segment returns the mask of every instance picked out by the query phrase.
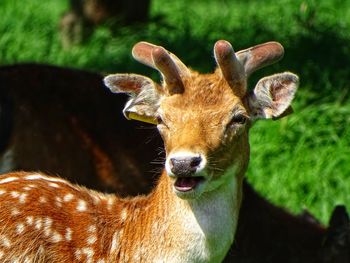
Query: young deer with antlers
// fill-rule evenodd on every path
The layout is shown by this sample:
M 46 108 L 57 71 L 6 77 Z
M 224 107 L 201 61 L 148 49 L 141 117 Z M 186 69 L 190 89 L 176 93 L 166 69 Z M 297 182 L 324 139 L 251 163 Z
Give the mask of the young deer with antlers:
M 162 86 L 143 76 L 132 74 L 116 74 L 105 77 L 105 84 L 114 92 L 125 92 L 131 95 L 123 111 L 127 118 L 155 123 L 164 141 L 167 156 L 165 168 L 155 189 L 151 194 L 130 199 L 121 199 L 114 195 L 103 194 L 73 185 L 64 180 L 35 173 L 14 173 L 3 175 L 0 180 L 0 261 L 6 262 L 221 262 L 233 241 L 241 200 L 242 179 L 248 165 L 249 155 L 248 130 L 253 120 L 260 118 L 271 118 L 280 116 L 289 107 L 297 88 L 298 77 L 291 73 L 277 74 L 261 79 L 252 92 L 247 92 L 247 77 L 257 69 L 277 61 L 283 56 L 283 47 L 278 43 L 270 42 L 235 53 L 228 42 L 221 40 L 214 45 L 214 55 L 219 67 L 213 74 L 200 74 L 187 68 L 178 58 L 161 47 L 143 42 L 136 44 L 132 50 L 135 59 L 160 71 L 164 79 Z

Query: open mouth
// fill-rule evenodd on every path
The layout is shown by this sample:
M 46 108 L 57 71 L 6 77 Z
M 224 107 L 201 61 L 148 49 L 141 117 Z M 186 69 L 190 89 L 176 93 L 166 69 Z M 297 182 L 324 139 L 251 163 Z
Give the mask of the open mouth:
M 190 191 L 194 189 L 203 181 L 204 181 L 204 177 L 200 176 L 196 177 L 178 177 L 175 182 L 174 186 L 177 191 L 182 192 L 186 192 Z

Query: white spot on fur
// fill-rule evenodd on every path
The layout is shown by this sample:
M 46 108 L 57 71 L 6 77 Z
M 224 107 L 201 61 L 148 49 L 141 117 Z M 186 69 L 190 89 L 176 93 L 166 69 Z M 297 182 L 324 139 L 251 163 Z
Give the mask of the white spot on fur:
M 72 230 L 70 228 L 66 228 L 65 238 L 67 241 L 71 241 L 72 239 Z
M 3 184 L 18 180 L 20 178 L 16 177 L 7 177 L 7 178 L 0 180 L 0 184 Z
M 120 238 L 123 232 L 123 229 L 119 230 L 121 231 L 116 231 L 113 236 L 112 239 L 111 247 L 110 249 L 110 253 L 112 253 L 116 252 L 116 251 L 118 247 Z
M 1 260 L 4 256 L 4 253 L 1 249 L 0 251 L 0 258 Z
M 81 249 L 77 249 L 74 254 L 75 254 L 75 258 L 78 260 L 81 260 L 82 258 L 82 253 Z
M 126 208 L 123 208 L 121 212 L 121 222 L 125 222 L 125 221 L 127 218 L 128 213 Z
M 107 204 L 108 210 L 111 210 L 115 201 L 115 199 L 111 197 L 109 199 L 108 197 Z
M 52 233 L 52 238 L 51 236 L 52 241 L 56 243 L 62 241 L 63 237 L 62 239 L 62 236 L 56 231 Z
M 16 216 L 20 214 L 19 210 L 16 208 L 12 208 L 11 213 L 12 216 Z
M 24 204 L 26 200 L 27 194 L 28 193 L 23 193 L 19 195 L 19 202 L 22 204 Z
M 87 209 L 87 203 L 85 201 L 80 199 L 78 202 L 76 209 L 81 212 L 86 211 Z
M 94 244 L 95 243 L 97 239 L 96 235 L 92 235 L 88 237 L 90 238 L 87 239 L 87 243 L 90 245 Z
M 87 230 L 89 233 L 93 233 L 97 231 L 95 230 L 97 230 L 95 225 L 90 225 Z
M 4 247 L 9 248 L 11 247 L 11 243 L 9 239 L 5 236 L 4 235 L 0 235 L 0 241 Z
M 50 186 L 54 188 L 60 188 L 60 186 L 56 183 L 52 183 L 52 182 L 48 184 Z
M 89 261 L 90 262 L 91 262 L 93 255 L 94 257 L 94 252 L 92 248 L 86 247 L 85 247 L 81 249 L 82 253 L 86 255 L 86 256 Z
M 32 225 L 33 225 L 34 220 L 33 216 L 29 216 L 25 218 L 27 219 L 26 220 L 27 224 L 31 226 Z
M 42 222 L 43 224 L 42 220 L 43 222 L 42 218 L 37 218 L 35 221 L 35 227 L 38 231 L 39 230 L 42 228 Z
M 54 198 L 56 199 L 56 202 L 55 202 L 58 207 L 62 207 L 62 198 L 58 197 Z
M 29 180 L 42 180 L 55 183 L 62 183 L 70 185 L 68 181 L 58 178 L 45 176 L 40 174 L 30 174 L 32 175 L 25 176 L 24 179 Z
M 47 201 L 46 197 L 41 196 L 39 199 L 39 202 L 42 203 L 46 203 Z
M 21 234 L 24 230 L 25 228 L 24 224 L 20 223 L 18 224 L 17 224 L 16 228 L 16 232 L 17 234 Z
M 2 195 L 6 193 L 6 191 L 2 189 L 0 189 L 0 195 Z
M 74 195 L 70 193 L 69 193 L 65 195 L 63 199 L 64 202 L 68 202 L 72 200 L 74 197 Z
M 44 220 L 44 234 L 46 237 L 50 236 L 52 228 L 51 230 L 51 228 L 53 221 L 50 217 L 46 217 Z
M 19 192 L 15 191 L 11 191 L 11 193 L 10 193 L 13 198 L 18 198 L 20 196 Z

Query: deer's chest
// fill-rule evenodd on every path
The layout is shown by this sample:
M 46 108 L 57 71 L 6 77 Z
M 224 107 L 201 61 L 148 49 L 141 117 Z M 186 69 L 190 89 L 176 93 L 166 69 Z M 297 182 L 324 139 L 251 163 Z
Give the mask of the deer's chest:
M 168 225 L 168 232 L 169 236 L 164 239 L 164 242 L 168 242 L 169 246 L 159 257 L 155 262 L 169 262 L 173 263 L 182 262 L 194 262 L 198 263 L 205 262 L 221 262 L 229 249 L 233 241 L 238 219 L 239 203 L 237 200 L 237 192 L 225 194 L 220 194 L 214 197 L 209 196 L 205 201 L 191 206 L 186 209 L 181 210 L 177 210 L 177 215 L 173 215 L 177 220 Z M 236 186 L 234 181 L 231 187 Z

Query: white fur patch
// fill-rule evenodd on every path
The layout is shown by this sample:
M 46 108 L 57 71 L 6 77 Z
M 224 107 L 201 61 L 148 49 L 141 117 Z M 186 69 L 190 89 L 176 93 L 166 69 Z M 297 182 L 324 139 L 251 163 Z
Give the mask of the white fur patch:
M 71 241 L 72 239 L 72 232 L 71 228 L 66 228 L 65 238 L 67 241 Z
M 11 191 L 11 193 L 10 193 L 13 198 L 18 198 L 20 195 L 20 193 L 16 191 Z
M 87 210 L 87 203 L 85 201 L 80 199 L 78 202 L 77 207 L 76 206 L 77 211 L 83 212 Z
M 115 204 L 115 199 L 112 197 L 111 197 L 107 199 L 107 204 L 108 210 L 112 210 L 113 206 L 114 202 Z
M 15 181 L 19 179 L 18 177 L 7 177 L 7 178 L 0 180 L 0 184 L 3 184 Z
M 0 235 L 0 245 L 1 243 L 4 247 L 9 248 L 11 247 L 11 243 L 9 239 L 5 236 L 4 235 Z
M 52 242 L 57 243 L 61 241 L 63 240 L 61 239 L 63 239 L 61 234 L 56 231 L 55 230 L 52 234 L 51 238 Z
M 96 235 L 92 235 L 88 237 L 87 242 L 90 246 L 91 245 L 95 243 L 97 239 L 97 236 Z
M 39 202 L 42 203 L 46 203 L 47 201 L 46 197 L 41 196 L 40 198 L 39 196 Z
M 44 235 L 47 237 L 51 235 L 51 230 L 53 229 L 51 229 L 53 221 L 51 218 L 47 217 L 44 220 Z
M 11 214 L 12 216 L 16 216 L 20 214 L 20 211 L 16 208 L 12 208 L 11 210 Z
M 0 196 L 6 193 L 6 191 L 2 189 L 0 189 Z
M 24 230 L 25 229 L 25 225 L 21 223 L 20 223 L 16 225 L 16 232 L 17 234 L 21 234 Z
M 90 225 L 87 230 L 89 233 L 93 233 L 97 231 L 96 226 L 94 225 Z
M 75 258 L 78 260 L 81 260 L 82 258 L 82 253 L 81 249 L 77 249 L 74 254 L 75 254 Z
M 56 199 L 56 203 L 55 201 L 56 205 L 56 206 L 61 207 L 62 207 L 62 199 L 63 198 L 59 197 L 54 198 Z
M 73 200 L 74 196 L 73 194 L 69 193 L 67 194 L 63 197 L 63 201 L 65 202 L 69 202 L 69 201 Z
M 29 180 L 42 180 L 55 183 L 61 183 L 70 185 L 68 184 L 70 183 L 62 179 L 58 178 L 45 176 L 40 174 L 32 174 L 24 177 L 24 179 Z
M 111 254 L 115 252 L 116 252 L 117 249 L 119 245 L 119 241 L 121 236 L 123 232 L 123 229 L 119 230 L 121 231 L 117 231 L 113 234 L 112 241 L 110 251 Z
M 48 185 L 54 188 L 60 188 L 60 186 L 56 183 L 49 183 Z
M 33 225 L 34 220 L 33 216 L 28 216 L 27 218 L 26 216 L 26 221 L 29 226 Z
M 122 223 L 126 221 L 128 214 L 127 209 L 125 208 L 123 208 L 121 212 L 120 219 L 121 217 L 121 221 Z
M 43 222 L 42 218 L 37 218 L 35 221 L 35 227 L 38 231 L 39 230 L 42 228 Z
M 24 204 L 26 200 L 27 194 L 28 193 L 21 193 L 18 198 L 19 198 L 19 202 L 22 204 Z
M 94 253 L 93 249 L 88 247 L 85 247 L 81 249 L 82 253 L 86 255 L 87 259 L 87 262 L 91 262 L 93 258 L 94 254 Z

